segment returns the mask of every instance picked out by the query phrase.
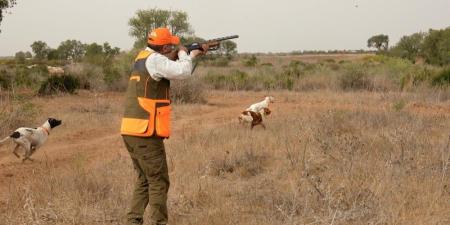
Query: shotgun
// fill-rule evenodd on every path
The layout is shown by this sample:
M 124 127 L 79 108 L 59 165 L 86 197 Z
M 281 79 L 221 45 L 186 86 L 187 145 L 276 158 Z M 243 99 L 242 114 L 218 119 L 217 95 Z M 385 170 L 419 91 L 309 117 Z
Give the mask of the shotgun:
M 240 36 L 236 35 L 232 35 L 230 36 L 222 37 L 209 40 L 208 40 L 204 42 L 195 42 L 191 44 L 184 46 L 188 49 L 188 53 L 189 53 L 193 50 L 199 49 L 197 50 L 202 50 L 202 49 L 201 45 L 206 43 L 209 44 L 210 44 L 208 51 L 213 51 L 219 49 L 220 45 L 220 42 L 223 41 L 237 38 Z

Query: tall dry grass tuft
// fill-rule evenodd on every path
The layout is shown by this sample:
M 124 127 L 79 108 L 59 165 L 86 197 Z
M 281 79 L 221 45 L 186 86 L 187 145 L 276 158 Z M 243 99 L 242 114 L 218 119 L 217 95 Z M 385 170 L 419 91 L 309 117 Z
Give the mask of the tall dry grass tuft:
M 132 177 L 130 166 L 128 160 L 124 158 L 117 157 L 112 161 L 92 170 L 85 169 L 85 159 L 81 156 L 77 155 L 68 162 L 67 168 L 63 169 L 56 169 L 53 162 L 48 162 L 44 165 L 40 165 L 39 169 L 47 175 L 40 177 L 29 177 L 23 186 L 14 187 L 13 195 L 9 199 L 5 206 L 7 210 L 1 214 L 0 219 L 6 224 L 123 224 L 124 210 L 124 204 L 130 192 L 130 186 L 121 184 L 125 177 Z
M 184 80 L 174 81 L 171 82 L 171 88 L 170 92 L 171 96 L 171 100 L 177 103 L 206 103 L 205 97 L 206 87 L 198 78 L 194 77 L 193 78 Z
M 0 87 L 0 133 L 1 137 L 5 136 L 17 128 L 23 126 L 33 123 L 40 111 L 40 107 L 31 102 L 31 95 L 24 93 L 24 94 L 13 92 L 2 92 Z

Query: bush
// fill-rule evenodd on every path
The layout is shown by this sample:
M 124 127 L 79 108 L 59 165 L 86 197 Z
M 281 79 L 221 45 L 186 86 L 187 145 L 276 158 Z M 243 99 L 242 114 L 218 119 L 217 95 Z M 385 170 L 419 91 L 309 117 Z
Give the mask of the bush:
M 221 67 L 225 67 L 229 65 L 230 61 L 231 60 L 225 57 L 218 57 L 216 58 L 211 60 L 207 63 L 211 66 Z
M 322 60 L 326 63 L 332 63 L 330 64 L 336 63 L 336 60 L 331 58 L 327 58 L 329 59 Z
M 4 69 L 3 69 L 1 70 L 0 71 L 0 87 L 4 88 L 5 89 L 9 89 L 11 86 L 13 82 L 13 76 L 8 70 Z
M 41 76 L 45 76 L 49 74 L 47 66 L 44 64 L 37 64 L 37 65 L 33 67 L 30 69 L 32 73 L 37 73 L 43 75 Z
M 56 76 L 54 75 L 55 76 L 50 76 L 47 80 L 42 83 L 38 92 L 41 95 L 50 95 L 58 93 L 68 93 L 72 94 L 80 87 L 80 83 L 79 79 L 71 75 Z
M 262 63 L 261 66 L 273 67 L 273 64 L 271 63 Z
M 218 89 L 239 90 L 252 90 L 253 88 L 254 87 L 250 85 L 254 82 L 249 82 L 250 77 L 247 73 L 239 70 L 233 70 L 228 74 L 217 74 L 209 72 L 206 76 L 205 79 L 206 82 L 212 85 L 214 89 Z
M 373 84 L 371 80 L 368 77 L 366 73 L 365 68 L 361 65 L 348 65 L 350 66 L 346 67 L 344 73 L 339 77 L 339 81 L 340 87 L 344 90 L 361 90 L 363 89 L 368 90 L 372 90 L 373 88 Z
M 401 89 L 410 88 L 415 87 L 425 82 L 425 81 L 429 81 L 434 75 L 435 74 L 432 70 L 425 67 L 421 67 L 415 66 L 416 67 L 412 68 L 400 78 L 400 85 Z
M 250 58 L 244 61 L 244 66 L 249 67 L 253 67 L 257 65 L 259 60 L 258 59 L 255 55 L 252 55 Z
M 111 86 L 121 78 L 120 73 L 118 69 L 112 66 L 105 66 L 104 68 L 103 66 L 103 71 L 104 75 L 103 79 L 104 81 L 108 86 L 109 87 Z
M 17 66 L 15 70 L 14 82 L 15 84 L 16 85 L 20 87 L 29 87 L 36 83 L 38 83 L 37 77 L 34 77 L 30 76 L 30 70 L 24 66 Z
M 84 63 L 76 63 L 67 66 L 66 72 L 77 78 L 80 82 L 80 88 L 83 89 L 102 91 L 107 89 L 107 83 L 105 80 L 106 74 L 105 76 L 103 67 L 96 65 Z
M 204 92 L 205 89 L 204 85 L 202 85 L 201 81 L 196 78 L 190 78 L 190 79 L 175 81 L 171 82 L 171 86 L 170 93 L 172 101 L 173 101 L 177 103 L 205 103 Z
M 450 84 L 450 67 L 447 68 L 443 70 L 436 76 L 432 79 L 432 85 L 437 86 L 449 86 Z
M 300 61 L 291 61 L 288 66 L 284 66 L 283 70 L 283 74 L 294 77 L 298 78 L 302 75 L 303 75 L 305 70 L 306 64 Z

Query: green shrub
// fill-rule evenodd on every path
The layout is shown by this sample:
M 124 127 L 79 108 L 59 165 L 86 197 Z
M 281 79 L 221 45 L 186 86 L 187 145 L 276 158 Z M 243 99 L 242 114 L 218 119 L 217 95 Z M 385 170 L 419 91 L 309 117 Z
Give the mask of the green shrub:
M 273 67 L 273 64 L 271 63 L 262 63 L 261 66 Z
M 23 87 L 28 87 L 32 85 L 33 84 L 37 83 L 38 80 L 34 79 L 30 76 L 30 70 L 24 66 L 17 66 L 15 70 L 15 74 L 14 79 L 15 85 Z
M 337 71 L 342 67 L 338 64 L 334 63 L 333 64 L 329 64 L 329 66 L 328 66 L 331 70 L 336 71 Z
M 432 79 L 432 85 L 437 86 L 449 86 L 450 84 L 450 67 L 447 68 L 443 70 L 436 76 Z
M 119 80 L 120 78 L 121 77 L 118 69 L 114 67 L 110 66 L 106 66 L 103 68 L 103 72 L 104 76 L 103 79 L 108 86 L 113 84 Z
M 316 64 L 312 64 L 308 63 L 309 64 L 304 64 L 304 68 L 303 68 L 305 73 L 309 73 L 307 72 L 311 73 L 316 70 L 318 66 Z
M 335 59 L 332 59 L 331 58 L 323 60 L 325 63 L 336 63 Z
M 293 90 L 294 85 L 294 81 L 293 79 L 288 77 L 289 78 L 284 79 L 284 82 L 282 84 L 283 89 Z
M 214 89 L 240 90 L 251 90 L 253 89 L 252 82 L 249 82 L 250 78 L 250 76 L 245 72 L 238 70 L 233 70 L 228 74 L 217 74 L 209 72 L 205 77 L 204 79 L 208 84 L 212 85 Z
M 55 76 L 50 76 L 47 80 L 42 83 L 38 92 L 41 95 L 50 95 L 58 93 L 68 93 L 73 94 L 80 86 L 80 84 L 79 79 L 71 75 L 56 76 L 54 75 Z
M 373 83 L 368 77 L 366 73 L 365 69 L 362 65 L 354 64 L 355 65 L 350 65 L 346 67 L 344 73 L 340 75 L 339 79 L 339 83 L 340 87 L 344 90 L 361 90 L 363 89 L 368 90 L 372 90 L 373 88 Z
M 292 61 L 288 64 L 289 65 L 283 67 L 283 74 L 287 76 L 290 76 L 298 78 L 302 75 L 304 74 L 304 68 L 306 65 L 306 64 L 300 61 L 294 61 L 296 60 Z
M 11 87 L 13 80 L 13 76 L 8 70 L 4 69 L 3 69 L 1 70 L 0 71 L 0 87 L 1 87 L 5 89 L 9 89 Z
M 219 67 L 225 67 L 229 65 L 230 61 L 231 60 L 225 57 L 218 57 L 214 59 L 209 62 L 209 65 Z
M 47 75 L 49 74 L 48 71 L 47 66 L 43 64 L 39 64 L 35 66 L 30 69 L 32 73 L 38 73 L 43 75 Z
M 249 67 L 253 67 L 257 65 L 259 60 L 258 59 L 255 55 L 252 55 L 251 57 L 244 61 L 244 66 Z
M 429 80 L 433 77 L 435 73 L 432 70 L 425 67 L 415 66 L 415 67 L 410 69 L 401 77 L 400 81 L 400 85 L 401 89 L 416 87 L 416 86 Z

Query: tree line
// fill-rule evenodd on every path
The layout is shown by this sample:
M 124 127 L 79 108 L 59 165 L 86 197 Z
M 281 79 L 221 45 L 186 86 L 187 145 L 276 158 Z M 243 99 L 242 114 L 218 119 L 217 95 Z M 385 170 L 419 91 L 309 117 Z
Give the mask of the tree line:
M 407 59 L 415 63 L 420 60 L 422 60 L 429 64 L 441 66 L 450 65 L 450 27 L 443 29 L 431 29 L 427 32 L 419 32 L 409 35 L 403 36 L 397 44 L 389 48 L 389 36 L 381 34 L 371 37 L 368 41 L 367 46 L 377 48 L 379 53 L 402 58 Z
M 100 58 L 110 58 L 116 55 L 120 52 L 120 48 L 116 47 L 112 47 L 108 42 L 103 43 L 102 45 L 97 43 L 85 44 L 80 41 L 76 40 L 67 40 L 60 43 L 60 45 L 56 48 L 52 48 L 47 45 L 44 41 L 36 41 L 31 44 L 31 48 L 34 54 L 34 58 L 40 60 L 64 60 L 79 61 L 85 59 L 89 62 L 96 64 L 100 64 L 102 62 L 99 62 Z

